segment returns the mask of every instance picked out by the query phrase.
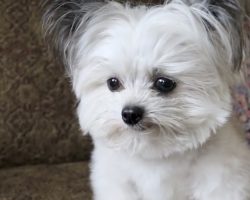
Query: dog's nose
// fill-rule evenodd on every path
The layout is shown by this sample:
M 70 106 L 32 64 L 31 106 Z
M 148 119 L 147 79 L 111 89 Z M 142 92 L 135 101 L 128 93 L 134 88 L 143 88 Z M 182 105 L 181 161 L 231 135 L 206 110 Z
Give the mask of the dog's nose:
M 122 118 L 125 123 L 129 125 L 133 125 L 137 124 L 140 120 L 142 120 L 144 113 L 144 109 L 142 107 L 134 106 L 126 106 L 122 111 Z

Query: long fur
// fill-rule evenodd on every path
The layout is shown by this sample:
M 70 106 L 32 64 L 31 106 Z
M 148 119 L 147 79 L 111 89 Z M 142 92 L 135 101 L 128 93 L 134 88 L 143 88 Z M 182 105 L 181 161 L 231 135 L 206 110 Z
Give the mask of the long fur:
M 65 66 L 70 67 L 74 65 L 74 54 L 76 51 L 75 46 L 81 36 L 82 32 L 84 28 L 92 18 L 96 10 L 97 10 L 102 6 L 106 4 L 104 0 L 95 0 L 97 1 L 89 0 L 55 0 L 54 2 L 46 1 L 43 5 L 44 9 L 46 10 L 43 16 L 43 24 L 45 32 L 45 35 L 47 39 L 55 53 L 56 56 L 61 59 Z M 69 68 L 69 72 L 72 70 Z
M 242 11 L 238 2 L 234 0 L 177 0 L 167 1 L 161 5 L 134 5 L 111 1 L 65 1 L 59 0 L 49 6 L 44 16 L 44 27 L 49 38 L 55 42 L 55 49 L 64 62 L 71 76 L 75 94 L 80 101 L 77 111 L 81 128 L 92 136 L 95 146 L 92 158 L 91 179 L 95 200 L 204 200 L 247 200 L 250 196 L 248 187 L 250 180 L 248 169 L 250 165 L 248 148 L 240 135 L 241 131 L 232 119 L 231 113 L 232 107 L 230 89 L 237 79 L 244 54 L 242 24 Z M 145 116 L 140 123 L 132 127 L 126 125 L 122 120 L 121 111 L 125 105 L 136 105 L 145 108 Z M 153 88 L 155 78 L 160 76 L 169 77 L 177 83 L 176 89 L 168 94 L 162 95 Z M 107 88 L 107 80 L 113 76 L 121 81 L 120 91 L 112 92 Z

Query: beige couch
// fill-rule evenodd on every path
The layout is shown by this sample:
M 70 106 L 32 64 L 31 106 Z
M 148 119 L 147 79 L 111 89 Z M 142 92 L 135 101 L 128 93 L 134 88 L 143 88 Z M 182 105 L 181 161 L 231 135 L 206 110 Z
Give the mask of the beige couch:
M 74 113 L 75 101 L 73 94 L 71 92 L 70 85 L 64 73 L 64 68 L 55 63 L 54 59 L 48 52 L 42 37 L 39 10 L 40 0 L 2 0 L 0 6 L 0 200 L 86 200 L 90 199 L 91 193 L 88 184 L 88 162 L 90 154 L 91 144 L 90 139 L 82 136 Z

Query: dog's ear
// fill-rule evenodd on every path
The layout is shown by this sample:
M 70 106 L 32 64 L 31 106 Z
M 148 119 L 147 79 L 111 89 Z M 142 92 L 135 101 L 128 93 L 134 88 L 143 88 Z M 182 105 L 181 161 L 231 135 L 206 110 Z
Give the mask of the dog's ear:
M 233 65 L 233 70 L 239 70 L 241 67 L 243 56 L 244 37 L 243 36 L 243 11 L 241 8 L 240 3 L 236 0 L 207 0 L 207 6 L 208 10 L 223 27 L 229 34 L 230 37 L 230 41 L 232 49 L 232 59 L 231 61 Z M 213 25 L 211 25 L 212 30 L 213 29 Z
M 78 38 L 77 32 L 80 27 L 83 28 L 93 16 L 96 11 L 108 3 L 104 0 L 56 0 L 52 1 L 48 0 L 42 5 L 44 12 L 42 20 L 43 22 L 43 28 L 45 32 L 45 37 L 49 44 L 52 50 L 54 50 L 56 57 L 66 65 L 69 65 L 70 59 L 71 59 L 69 54 L 72 54 L 72 51 L 74 51 L 74 45 Z

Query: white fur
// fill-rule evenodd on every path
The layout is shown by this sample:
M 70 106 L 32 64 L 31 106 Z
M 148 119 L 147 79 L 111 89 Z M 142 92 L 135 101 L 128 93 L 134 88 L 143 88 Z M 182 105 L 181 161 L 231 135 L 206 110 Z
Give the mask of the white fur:
M 92 172 L 91 179 L 95 194 L 95 199 L 108 200 L 112 199 L 127 200 L 141 199 L 144 200 L 245 200 L 249 198 L 249 152 L 240 136 L 234 133 L 237 132 L 232 125 L 228 124 L 220 130 L 217 135 L 212 136 L 208 142 L 200 148 L 187 151 L 184 153 L 176 153 L 166 158 L 145 159 L 129 155 L 122 152 L 117 152 L 96 141 L 96 147 L 93 155 Z M 147 148 L 154 148 L 154 146 L 150 146 Z
M 77 97 L 80 101 L 78 112 L 79 119 L 82 130 L 92 136 L 95 147 L 92 157 L 91 172 L 91 180 L 95 200 L 245 200 L 249 199 L 250 183 L 250 160 L 249 151 L 240 129 L 235 126 L 231 117 L 232 103 L 231 104 L 230 86 L 234 83 L 236 75 L 233 71 L 235 55 L 239 38 L 235 38 L 233 25 L 229 23 L 231 17 L 222 11 L 220 15 L 224 22 L 223 26 L 208 9 L 206 1 L 196 1 L 189 3 L 179 0 L 175 0 L 160 6 L 150 7 L 142 6 L 132 7 L 110 2 L 95 12 L 91 20 L 85 23 L 87 17 L 83 18 L 77 30 L 78 39 L 75 45 L 68 49 L 68 60 L 71 71 L 73 87 Z M 128 104 L 143 106 L 147 111 L 141 125 L 145 130 L 140 130 L 136 127 L 129 127 L 122 121 L 121 112 L 123 107 Z M 166 95 L 161 95 L 152 88 L 153 77 L 160 74 L 172 78 L 178 83 L 174 91 Z M 120 91 L 112 92 L 108 89 L 106 81 L 112 77 L 118 77 L 123 86 Z

